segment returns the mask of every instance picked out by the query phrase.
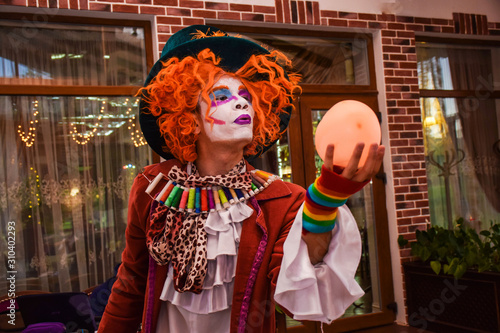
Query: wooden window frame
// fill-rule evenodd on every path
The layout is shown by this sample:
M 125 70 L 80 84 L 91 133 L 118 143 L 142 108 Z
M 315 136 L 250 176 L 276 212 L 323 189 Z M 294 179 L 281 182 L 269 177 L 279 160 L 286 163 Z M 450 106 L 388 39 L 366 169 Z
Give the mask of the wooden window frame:
M 87 86 L 65 85 L 48 85 L 0 84 L 0 95 L 27 95 L 25 96 L 42 95 L 73 96 L 134 96 L 142 86 Z M 99 18 L 72 16 L 49 16 L 48 14 L 43 22 L 88 25 L 139 27 L 144 29 L 146 60 L 146 66 L 148 71 L 154 64 L 151 22 L 142 20 L 105 19 Z M 0 19 L 13 21 L 36 22 L 39 15 L 35 14 L 13 13 L 0 13 Z
M 426 35 L 416 35 L 415 37 L 416 43 L 423 42 L 446 45 L 482 46 L 488 46 L 500 48 L 500 40 L 492 39 L 479 39 L 457 38 L 446 38 L 438 36 Z M 439 98 L 475 98 L 478 90 L 461 90 L 457 89 L 453 90 L 442 90 L 420 89 L 419 92 L 422 98 L 434 97 Z M 495 99 L 500 98 L 500 90 L 492 90 L 494 91 L 489 91 L 488 98 Z M 417 44 L 416 48 L 418 48 Z
M 380 293 L 380 311 L 366 314 L 338 319 L 328 327 L 323 327 L 323 332 L 341 332 L 355 330 L 392 323 L 396 316 L 390 307 L 394 301 L 394 296 L 391 261 L 386 259 L 391 257 L 390 248 L 386 245 L 389 241 L 389 235 L 386 202 L 385 204 L 386 193 L 382 169 L 379 174 L 372 180 L 375 218 L 377 222 L 375 232 Z M 378 107 L 377 94 L 349 93 L 336 92 L 325 94 L 308 94 L 306 102 L 302 98 L 298 102 L 300 109 L 300 123 L 302 127 L 302 142 L 304 154 L 302 164 L 305 171 L 305 181 L 306 187 L 315 180 L 315 173 L 311 171 L 316 169 L 314 158 L 315 151 L 313 140 L 311 110 L 320 109 L 327 105 L 332 105 L 342 100 L 349 99 L 361 101 L 369 106 L 379 115 Z M 288 328 L 286 332 L 309 332 L 310 326 L 306 326 L 306 331 Z M 317 332 L 321 332 L 320 323 L 314 323 Z M 360 316 L 363 317 L 360 323 Z

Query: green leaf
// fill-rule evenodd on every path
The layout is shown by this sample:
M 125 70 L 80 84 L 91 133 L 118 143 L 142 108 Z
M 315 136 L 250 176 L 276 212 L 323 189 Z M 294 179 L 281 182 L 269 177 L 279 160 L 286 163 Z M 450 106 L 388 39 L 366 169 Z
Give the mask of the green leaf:
M 428 239 L 425 231 L 422 231 L 417 229 L 416 232 L 416 237 L 417 241 L 423 244 L 427 244 L 428 243 Z
M 448 237 L 449 245 L 450 243 L 453 247 L 457 247 L 458 245 L 456 236 L 454 234 L 450 233 Z
M 475 253 L 469 252 L 465 255 L 465 261 L 469 266 L 473 266 L 477 261 L 477 255 Z
M 411 254 L 417 257 L 422 258 L 421 254 L 423 247 L 420 243 L 414 242 L 412 243 L 411 244 Z
M 468 232 L 468 234 L 472 240 L 474 240 L 476 244 L 481 244 L 482 242 L 475 230 L 471 229 L 469 229 Z
M 441 269 L 441 263 L 438 261 L 431 261 L 430 264 L 431 267 L 434 272 L 438 275 L 440 273 Z
M 487 237 L 488 237 L 492 234 L 487 230 L 484 230 L 480 232 L 481 235 Z
M 450 267 L 448 264 L 444 264 L 443 267 L 443 272 L 444 274 L 448 274 L 449 270 L 449 266 Z
M 478 271 L 481 272 L 490 270 L 491 266 L 487 261 L 486 262 L 482 262 L 478 267 Z
M 430 258 L 431 254 L 431 251 L 426 247 L 422 247 L 421 255 L 421 259 L 424 261 L 426 261 Z
M 442 246 L 437 249 L 437 253 L 439 257 L 439 258 L 444 260 L 446 257 L 446 253 L 447 255 L 448 249 L 446 247 Z
M 431 242 L 433 241 L 436 235 L 436 230 L 433 228 L 432 228 L 428 230 L 428 237 Z
M 459 262 L 459 259 L 457 258 L 453 258 L 450 263 L 448 270 L 448 274 L 452 274 L 454 275 L 458 266 Z
M 460 263 L 455 271 L 453 275 L 457 279 L 461 278 L 465 273 L 467 270 L 467 264 L 465 263 Z
M 403 237 L 403 235 L 399 235 L 398 239 L 398 243 L 400 247 L 403 247 L 407 245 L 408 244 L 408 240 Z

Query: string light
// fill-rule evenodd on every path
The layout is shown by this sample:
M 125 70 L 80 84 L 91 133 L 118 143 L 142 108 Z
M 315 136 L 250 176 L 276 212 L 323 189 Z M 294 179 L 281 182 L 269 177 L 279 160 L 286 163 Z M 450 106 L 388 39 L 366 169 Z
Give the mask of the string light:
M 40 178 L 36 170 L 32 167 L 30 167 L 30 172 L 28 176 L 28 180 L 31 189 L 30 194 L 28 201 L 28 206 L 30 210 L 29 215 L 28 213 L 28 218 L 31 219 L 34 217 L 33 215 L 35 207 L 41 205 L 41 200 L 39 192 L 40 188 Z M 33 188 L 32 185 L 36 185 L 36 188 Z
M 33 118 L 29 123 L 29 127 L 27 131 L 27 133 L 22 129 L 22 125 L 18 125 L 18 129 L 17 131 L 21 139 L 25 144 L 27 147 L 31 147 L 34 143 L 36 134 L 35 133 L 36 129 L 36 125 L 38 121 L 37 117 L 39 113 L 38 106 L 38 101 L 36 100 L 32 102 L 34 105 L 32 111 L 33 111 L 32 118 Z
M 140 130 L 136 128 L 135 115 L 133 115 L 129 120 L 129 125 L 128 127 L 131 139 L 133 142 L 135 147 L 138 147 L 142 146 L 146 144 L 146 142 L 141 134 Z M 126 112 L 127 116 L 131 115 L 132 108 L 128 108 Z M 136 99 L 135 104 L 140 100 Z M 128 99 L 126 99 L 126 102 L 128 102 Z
M 125 170 L 126 169 L 135 169 L 136 167 L 137 166 L 130 164 L 126 164 L 128 165 L 124 165 L 122 168 Z
M 277 149 L 278 167 L 279 176 L 283 179 L 283 171 L 284 167 L 282 158 L 281 157 L 281 150 L 280 140 L 278 140 L 276 144 Z
M 97 130 L 99 124 L 102 119 L 104 113 L 106 101 L 104 100 L 103 99 L 102 104 L 100 111 L 100 114 L 94 126 L 93 130 L 88 133 L 83 133 L 83 134 L 78 132 L 74 123 L 69 124 L 73 128 L 69 130 L 72 137 L 72 138 L 77 144 L 82 145 L 86 145 L 92 138 Z

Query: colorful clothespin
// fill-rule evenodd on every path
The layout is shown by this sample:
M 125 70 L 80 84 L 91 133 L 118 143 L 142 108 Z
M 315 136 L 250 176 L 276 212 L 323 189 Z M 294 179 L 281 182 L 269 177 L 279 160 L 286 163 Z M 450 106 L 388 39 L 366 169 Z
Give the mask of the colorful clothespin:
M 164 175 L 164 174 L 160 172 L 154 179 L 155 180 L 151 181 L 143 174 L 143 175 L 150 183 L 146 189 L 145 191 L 151 198 L 155 199 L 151 194 L 152 192 L 161 180 L 163 179 Z

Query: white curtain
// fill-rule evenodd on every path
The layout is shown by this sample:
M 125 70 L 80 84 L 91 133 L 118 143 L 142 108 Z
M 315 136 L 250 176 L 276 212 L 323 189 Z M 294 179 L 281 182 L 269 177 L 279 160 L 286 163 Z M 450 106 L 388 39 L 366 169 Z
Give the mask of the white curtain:
M 136 99 L 123 97 L 103 98 L 82 97 L 0 96 L 0 154 L 4 157 L 0 166 L 0 188 L 1 248 L 0 265 L 6 267 L 7 239 L 5 224 L 14 221 L 16 229 L 16 246 L 17 290 L 79 291 L 98 284 L 111 277 L 124 247 L 128 194 L 133 179 L 143 166 L 149 164 L 149 150 L 136 131 L 139 125 L 135 116 L 138 108 Z M 5 271 L 2 271 L 0 294 L 6 293 Z
M 14 96 L 0 95 L 0 204 L 0 265 L 7 268 L 9 254 L 7 226 L 15 225 L 15 249 L 16 290 L 81 291 L 105 281 L 114 274 L 114 266 L 119 263 L 124 244 L 127 210 L 128 192 L 133 179 L 142 167 L 150 163 L 148 149 L 139 131 L 137 98 L 131 97 L 92 97 L 100 86 L 122 87 L 125 94 L 142 85 L 147 74 L 144 29 L 139 27 L 107 26 L 61 23 L 2 20 L 0 26 L 0 84 L 15 85 L 26 92 L 26 96 Z M 63 91 L 67 87 L 81 86 L 81 96 L 33 96 L 33 90 L 42 85 L 59 85 Z M 0 270 L 0 295 L 7 292 L 6 270 Z

